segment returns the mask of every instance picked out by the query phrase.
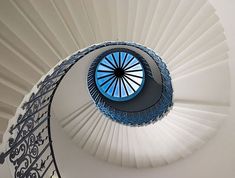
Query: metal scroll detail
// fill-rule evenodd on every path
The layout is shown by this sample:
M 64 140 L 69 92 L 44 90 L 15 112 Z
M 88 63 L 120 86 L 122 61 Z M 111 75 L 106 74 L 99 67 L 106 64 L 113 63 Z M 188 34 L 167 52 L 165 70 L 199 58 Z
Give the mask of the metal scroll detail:
M 100 48 L 112 45 L 126 45 L 138 47 L 138 45 L 134 43 L 120 42 L 105 42 L 105 43 L 94 45 L 76 53 L 55 67 L 52 72 L 42 79 L 37 86 L 36 92 L 31 93 L 30 97 L 26 101 L 21 107 L 22 111 L 17 116 L 17 120 L 15 124 L 11 125 L 9 131 L 11 138 L 9 138 L 7 147 L 4 152 L 0 153 L 0 164 L 3 164 L 7 159 L 12 170 L 13 170 L 15 178 L 34 178 L 51 177 L 55 176 L 61 178 L 56 162 L 53 147 L 50 129 L 50 108 L 54 94 L 60 82 L 72 66 L 80 59 L 89 53 Z
M 7 151 L 0 154 L 0 162 L 2 165 L 7 157 L 9 160 L 10 166 L 12 166 L 14 171 L 14 178 L 32 178 L 53 177 L 51 176 L 61 177 L 58 169 L 56 163 L 52 145 L 52 141 L 50 131 L 50 108 L 53 97 L 58 85 L 63 77 L 73 64 L 79 59 L 83 56 L 83 53 L 78 53 L 72 56 L 69 60 L 63 61 L 61 64 L 54 68 L 54 70 L 52 74 L 46 76 L 45 79 L 40 82 L 37 87 L 37 92 L 31 94 L 30 98 L 22 106 L 22 113 L 18 115 L 17 122 L 9 128 L 9 133 L 12 135 L 8 142 L 8 147 Z

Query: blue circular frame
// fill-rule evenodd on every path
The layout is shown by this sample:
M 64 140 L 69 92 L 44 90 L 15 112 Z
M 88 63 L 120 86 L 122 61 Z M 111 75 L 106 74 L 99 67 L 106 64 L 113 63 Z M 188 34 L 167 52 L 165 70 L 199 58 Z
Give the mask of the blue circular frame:
M 163 61 L 159 55 L 158 55 L 152 50 L 142 45 L 136 43 L 130 42 L 106 42 L 99 45 L 95 45 L 83 52 L 85 55 L 92 51 L 103 47 L 112 46 L 114 50 L 121 48 L 128 50 L 128 47 L 133 47 L 145 53 L 154 61 L 158 68 L 160 72 L 162 87 L 162 91 L 160 99 L 154 104 L 143 110 L 133 112 L 117 109 L 114 105 L 110 105 L 110 102 L 115 102 L 117 101 L 110 100 L 101 93 L 96 85 L 95 76 L 95 72 L 97 65 L 102 58 L 96 58 L 92 63 L 89 69 L 88 74 L 87 80 L 88 88 L 91 97 L 99 110 L 109 118 L 119 123 L 130 126 L 141 126 L 150 124 L 162 119 L 165 115 L 169 112 L 173 105 L 173 91 L 170 74 L 165 63 Z M 146 60 L 139 54 L 133 51 L 135 54 L 140 56 L 140 60 L 142 63 L 145 70 L 145 78 L 147 83 L 147 77 L 153 77 L 152 72 Z M 131 102 L 132 100 L 126 101 Z M 109 102 L 106 101 L 109 100 Z
M 139 94 L 142 89 L 143 89 L 145 81 L 145 70 L 142 64 L 141 60 L 141 56 L 139 56 L 130 50 L 121 48 L 116 48 L 118 49 L 112 49 L 103 53 L 99 56 L 97 58 L 98 61 L 97 66 L 95 72 L 95 79 L 96 85 L 100 92 L 107 98 L 114 101 L 127 101 L 132 99 Z M 116 75 L 115 77 L 114 71 L 118 68 L 123 69 L 124 73 L 123 77 L 120 77 L 120 81 Z M 142 72 L 142 76 L 134 75 L 129 70 L 136 67 L 137 66 L 139 66 L 138 71 Z M 137 79 L 141 78 L 141 82 L 139 84 L 137 81 L 133 81 L 133 77 Z M 120 96 L 122 95 L 122 91 L 120 93 L 120 89 L 126 92 L 126 96 Z M 113 95 L 117 92 L 116 91 L 117 89 L 119 93 L 118 97 Z M 100 76 L 98 75 L 104 73 L 104 72 L 109 73 L 106 75 Z M 128 89 L 127 88 L 131 89 L 132 93 L 129 95 Z M 109 84 L 107 89 L 105 90 L 104 86 L 108 86 L 105 84 Z M 137 89 L 135 90 L 133 85 L 137 85 Z M 108 94 L 111 88 L 112 95 Z M 111 61 L 109 57 L 107 56 L 112 56 L 112 60 Z M 137 62 L 134 64 L 132 64 L 132 60 L 133 61 Z M 118 52 L 118 57 L 114 54 Z M 124 59 L 123 58 L 123 54 L 124 56 L 125 54 Z M 99 70 L 103 68 L 104 70 Z M 112 86 L 114 86 L 113 88 L 112 90 Z M 104 83 L 99 82 L 101 81 Z

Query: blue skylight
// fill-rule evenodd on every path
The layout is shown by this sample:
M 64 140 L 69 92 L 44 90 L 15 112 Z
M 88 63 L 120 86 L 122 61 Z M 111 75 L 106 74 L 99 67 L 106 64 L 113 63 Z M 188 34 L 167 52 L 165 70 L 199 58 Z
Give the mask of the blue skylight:
M 144 70 L 142 65 L 140 61 L 132 54 L 125 51 L 119 51 L 108 54 L 104 57 L 101 60 L 97 66 L 95 74 L 96 85 L 101 93 L 108 98 L 115 101 L 125 101 L 131 99 L 139 93 L 143 86 L 144 82 Z

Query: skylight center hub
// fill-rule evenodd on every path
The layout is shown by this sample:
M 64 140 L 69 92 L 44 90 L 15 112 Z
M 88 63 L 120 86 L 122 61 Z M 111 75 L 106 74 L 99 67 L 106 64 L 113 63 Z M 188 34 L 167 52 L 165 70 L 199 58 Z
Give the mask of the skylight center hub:
M 114 75 L 119 78 L 125 77 L 124 76 L 125 72 L 124 69 L 120 68 L 116 68 L 114 71 Z

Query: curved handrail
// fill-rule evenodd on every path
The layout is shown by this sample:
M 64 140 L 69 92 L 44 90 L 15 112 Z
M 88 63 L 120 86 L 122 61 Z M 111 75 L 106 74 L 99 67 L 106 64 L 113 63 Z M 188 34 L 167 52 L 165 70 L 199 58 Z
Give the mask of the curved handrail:
M 4 135 L 4 140 L 6 140 L 4 151 L 0 153 L 0 164 L 2 164 L 8 159 L 10 167 L 13 173 L 15 178 L 34 177 L 41 178 L 46 175 L 51 177 L 55 176 L 60 178 L 61 177 L 57 166 L 52 142 L 50 126 L 50 110 L 53 97 L 59 84 L 65 75 L 74 64 L 80 59 L 89 53 L 97 49 L 112 45 L 127 45 L 138 47 L 139 45 L 135 43 L 125 42 L 104 42 L 104 43 L 93 45 L 85 49 L 79 51 L 75 53 L 68 58 L 63 60 L 53 68 L 44 76 L 41 79 L 38 83 L 24 99 L 21 105 L 19 106 L 15 115 L 9 122 L 8 131 Z

